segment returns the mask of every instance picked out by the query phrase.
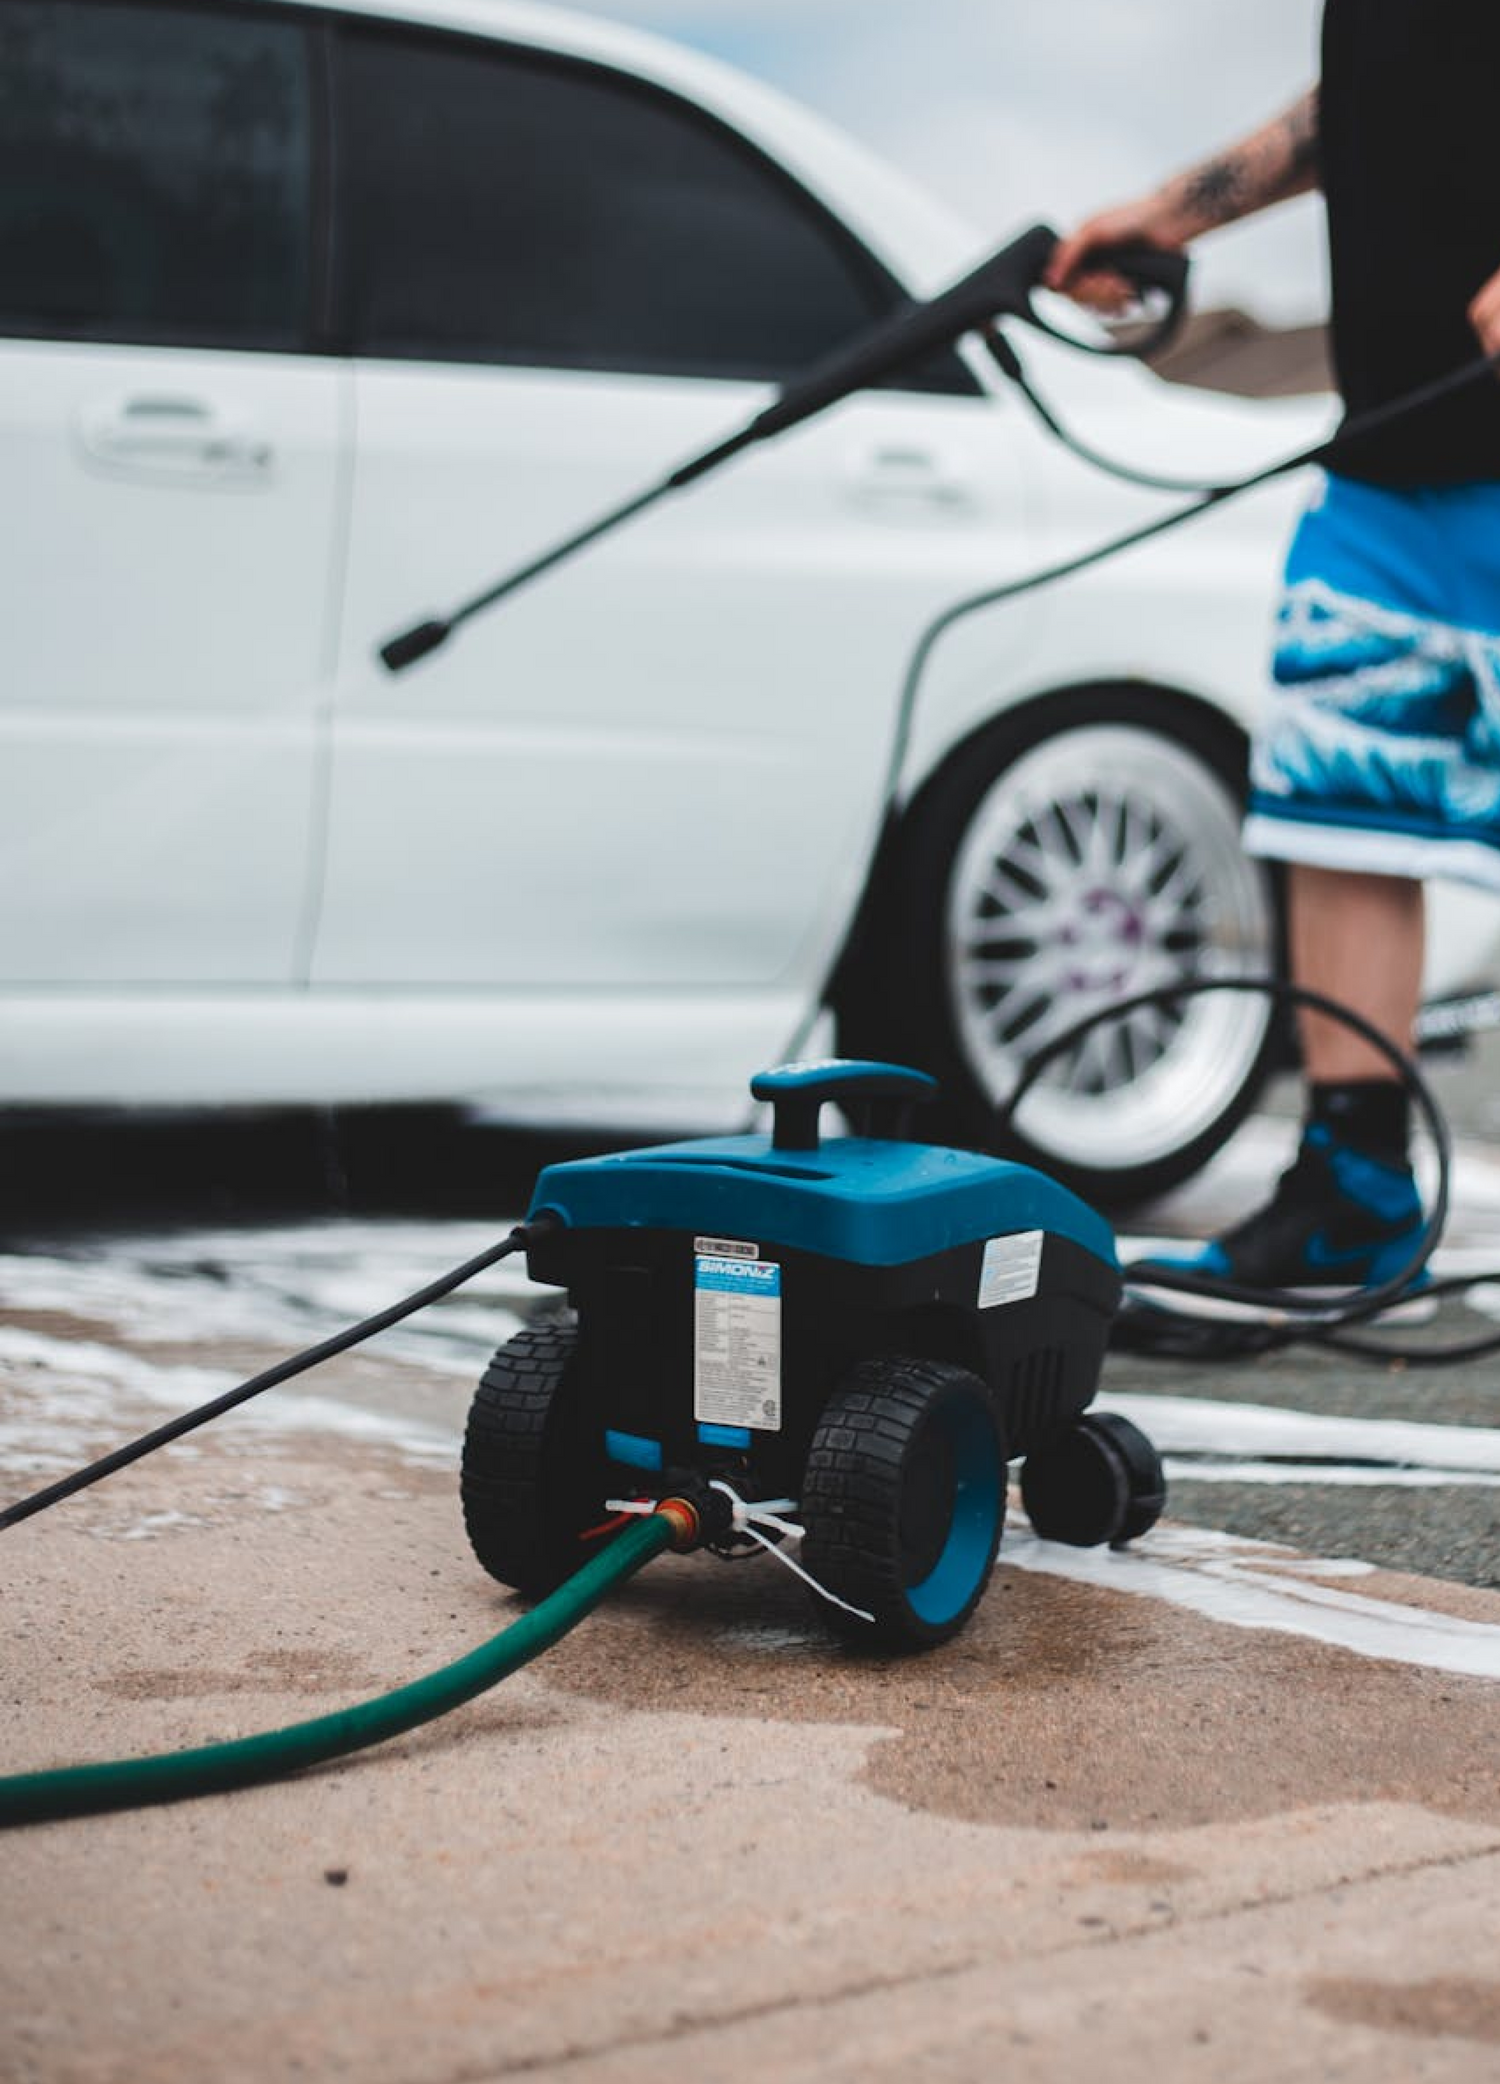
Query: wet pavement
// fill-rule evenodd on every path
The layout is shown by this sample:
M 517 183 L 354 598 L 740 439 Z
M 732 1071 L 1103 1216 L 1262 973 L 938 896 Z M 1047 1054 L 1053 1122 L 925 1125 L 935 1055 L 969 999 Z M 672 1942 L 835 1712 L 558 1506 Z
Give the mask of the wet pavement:
M 1299 1351 L 1211 1368 L 1111 1356 L 1102 1395 L 1151 1430 L 1169 1464 L 1169 1521 L 1123 1555 L 1038 1543 L 1014 1506 L 994 1583 L 968 1631 L 919 1660 L 853 1658 L 830 1644 L 801 1585 L 774 1564 L 665 1558 L 540 1664 L 435 1727 L 328 1770 L 228 1799 L 31 1829 L 6 1840 L 7 1916 L 0 1937 L 0 2078 L 34 2084 L 99 2078 L 632 2079 L 687 2062 L 714 2077 L 985 2079 L 1014 2065 L 1037 2077 L 1488 2078 L 1500 2060 L 1500 1995 L 1491 1948 L 1500 1895 L 1500 1356 L 1448 1371 Z M 6 1535 L 0 1770 L 187 1744 L 288 1722 L 394 1686 L 468 1649 L 518 1612 L 468 1557 L 456 1504 L 455 1443 L 483 1360 L 549 1298 L 506 1264 L 412 1322 Z M 0 1460 L 13 1496 L 415 1287 L 500 1236 L 520 1212 L 545 1143 L 431 1120 L 250 1123 L 211 1138 L 163 1125 L 22 1129 L 0 1177 Z M 1498 1280 L 1399 1337 L 1427 1341 L 1500 1327 L 1500 1159 L 1492 1156 L 1500 1051 L 1488 1043 L 1472 1064 L 1436 1074 L 1461 1147 L 1444 1263 Z M 1258 1118 L 1192 1187 L 1132 1219 L 1131 1236 L 1202 1231 L 1234 1218 L 1274 1176 L 1294 1132 L 1283 1111 Z

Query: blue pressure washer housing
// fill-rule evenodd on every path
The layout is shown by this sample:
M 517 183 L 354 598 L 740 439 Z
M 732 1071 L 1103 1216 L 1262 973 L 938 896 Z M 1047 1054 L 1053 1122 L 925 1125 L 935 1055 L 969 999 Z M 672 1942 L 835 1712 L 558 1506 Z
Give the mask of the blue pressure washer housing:
M 1093 1396 L 1122 1283 L 1110 1226 L 1075 1195 L 1031 1167 L 904 1139 L 907 1113 L 936 1090 L 926 1074 L 887 1064 L 833 1061 L 784 1065 L 752 1079 L 751 1094 L 774 1109 L 771 1133 L 679 1142 L 551 1166 L 539 1176 L 528 1218 L 530 1275 L 567 1291 L 577 1323 L 532 1327 L 496 1354 L 475 1401 L 464 1452 L 464 1507 L 474 1548 L 494 1575 L 529 1592 L 544 1590 L 584 1559 L 609 1499 L 728 1485 L 740 1499 L 793 1501 L 805 1531 L 803 1565 L 842 1605 L 822 1608 L 840 1632 L 896 1646 L 942 1640 L 966 1621 L 990 1575 L 1004 1514 L 1006 1462 L 1027 1456 L 1022 1488 L 1036 1531 L 1075 1542 L 1122 1541 L 1153 1522 L 1163 1503 L 1160 1465 L 1144 1436 L 1120 1419 L 1083 1415 Z M 819 1110 L 835 1101 L 864 1133 L 822 1140 Z

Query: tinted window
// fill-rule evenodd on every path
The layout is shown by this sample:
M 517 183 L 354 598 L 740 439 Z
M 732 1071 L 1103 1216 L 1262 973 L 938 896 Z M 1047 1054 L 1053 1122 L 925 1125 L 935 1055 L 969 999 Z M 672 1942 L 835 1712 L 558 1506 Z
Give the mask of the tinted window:
M 803 367 L 899 300 L 896 289 L 846 231 L 742 140 L 676 99 L 602 70 L 466 41 L 359 32 L 345 38 L 339 141 L 344 180 L 348 321 L 355 350 L 384 356 L 474 359 L 539 365 L 780 378 Z
M 10 0 L 0 7 L 0 325 L 11 331 L 81 337 L 275 346 L 297 346 L 306 334 L 309 293 L 310 90 L 305 32 L 290 23 L 153 6 L 89 5 L 86 0 Z

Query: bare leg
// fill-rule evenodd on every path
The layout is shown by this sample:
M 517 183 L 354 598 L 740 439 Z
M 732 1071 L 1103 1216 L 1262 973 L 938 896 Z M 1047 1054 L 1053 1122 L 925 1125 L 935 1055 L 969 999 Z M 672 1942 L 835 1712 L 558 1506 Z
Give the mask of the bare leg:
M 1408 878 L 1333 870 L 1293 863 L 1289 871 L 1290 954 L 1294 981 L 1350 1005 L 1405 1051 L 1409 1049 L 1419 1000 L 1425 940 L 1423 884 Z M 1322 1016 L 1303 1012 L 1299 1020 L 1307 1082 L 1331 1082 L 1394 1076 L 1392 1064 L 1351 1030 Z

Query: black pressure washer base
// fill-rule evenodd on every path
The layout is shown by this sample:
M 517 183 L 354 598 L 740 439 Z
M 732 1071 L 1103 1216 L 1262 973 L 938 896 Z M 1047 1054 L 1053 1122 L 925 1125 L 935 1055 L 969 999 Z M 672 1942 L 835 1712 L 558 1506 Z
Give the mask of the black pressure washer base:
M 1155 1522 L 1165 1499 L 1160 1460 L 1144 1435 L 1122 1418 L 1089 1412 L 1122 1284 L 1109 1226 L 1074 1195 L 1030 1168 L 882 1134 L 818 1140 L 817 1110 L 827 1100 L 886 1119 L 933 1091 L 925 1075 L 885 1064 L 786 1065 L 751 1082 L 776 1113 L 772 1133 L 663 1146 L 548 1168 L 539 1181 L 528 1221 L 532 1278 L 566 1290 L 575 1320 L 528 1328 L 495 1354 L 472 1403 L 461 1485 L 471 1545 L 491 1575 L 533 1597 L 551 1591 L 608 1535 L 612 1502 L 697 1494 L 711 1545 L 730 1553 L 755 1539 L 732 1515 L 735 1502 L 776 1501 L 804 1527 L 802 1564 L 821 1589 L 818 1609 L 841 1635 L 891 1648 L 940 1642 L 963 1626 L 987 1585 L 1004 1521 L 1008 1462 L 1025 1456 L 1021 1494 L 1037 1534 L 1077 1545 L 1127 1542 Z

